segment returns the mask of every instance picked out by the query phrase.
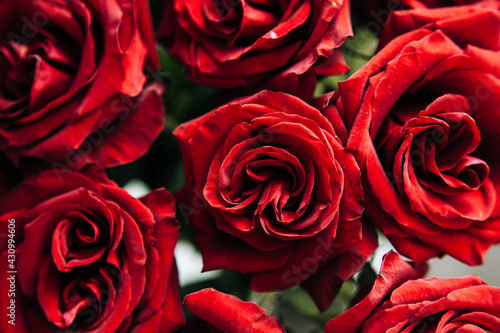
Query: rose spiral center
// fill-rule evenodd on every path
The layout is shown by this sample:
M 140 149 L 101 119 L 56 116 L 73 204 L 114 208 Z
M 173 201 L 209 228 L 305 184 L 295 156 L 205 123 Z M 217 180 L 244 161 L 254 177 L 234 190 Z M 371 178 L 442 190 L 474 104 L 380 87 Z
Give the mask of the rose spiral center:
M 61 220 L 54 232 L 52 243 L 52 254 L 55 263 L 59 270 L 63 272 L 67 272 L 79 266 L 91 264 L 99 259 L 104 254 L 107 249 L 107 240 L 109 237 L 107 230 L 104 229 L 100 223 L 93 220 L 78 212 L 70 213 L 62 222 Z
M 380 141 L 377 150 L 384 168 L 401 196 L 408 200 L 413 211 L 423 214 L 432 221 L 442 227 L 459 229 L 468 227 L 474 220 L 483 220 L 489 217 L 493 209 L 494 195 L 489 177 L 489 167 L 486 162 L 474 156 L 476 150 L 481 140 L 480 132 L 473 118 L 469 115 L 470 105 L 463 96 L 449 94 L 440 97 L 430 104 L 426 109 L 411 117 L 411 112 L 396 114 L 395 118 L 389 119 L 378 134 Z M 396 124 L 398 117 L 407 120 L 402 124 Z
M 249 123 L 243 123 L 235 127 L 227 137 L 226 144 L 220 147 L 208 173 L 209 177 L 204 189 L 204 196 L 213 208 L 219 209 L 227 223 L 219 223 L 219 228 L 244 237 L 243 233 L 263 233 L 270 237 L 287 241 L 313 236 L 328 226 L 330 221 L 330 215 L 335 211 L 342 192 L 342 186 L 331 187 L 335 184 L 342 183 L 341 169 L 333 157 L 330 144 L 324 132 L 313 122 L 300 116 L 275 113 L 256 119 Z M 323 214 L 329 218 L 317 220 Z

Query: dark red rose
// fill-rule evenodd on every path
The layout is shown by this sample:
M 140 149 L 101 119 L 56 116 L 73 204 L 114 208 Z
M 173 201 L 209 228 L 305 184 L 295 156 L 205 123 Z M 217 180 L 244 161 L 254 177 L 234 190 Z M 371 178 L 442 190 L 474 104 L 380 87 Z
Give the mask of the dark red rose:
M 289 288 L 300 283 L 309 291 L 321 310 L 325 310 L 334 298 L 341 284 L 360 269 L 376 248 L 376 237 L 371 229 L 363 227 L 359 219 L 362 213 L 362 192 L 359 169 L 352 155 L 344 150 L 341 139 L 346 137 L 346 131 L 335 108 L 328 108 L 324 114 L 297 98 L 283 93 L 264 91 L 253 96 L 233 101 L 201 117 L 179 126 L 174 132 L 181 145 L 186 177 L 187 204 L 180 204 L 181 211 L 189 220 L 204 261 L 204 270 L 229 269 L 251 274 L 251 287 L 257 291 L 268 291 Z M 339 96 L 334 94 L 317 103 L 327 103 L 329 98 L 335 99 Z
M 147 1 L 115 1 L 92 1 L 58 0 L 52 1 L 8 0 L 1 3 L 0 44 L 0 148 L 16 165 L 22 158 L 36 158 L 51 162 L 56 161 L 81 168 L 87 162 L 108 166 L 132 161 L 147 150 L 152 141 L 160 132 L 164 116 L 161 97 L 162 89 L 156 84 L 148 89 L 138 98 L 149 75 L 155 72 L 159 65 L 154 43 L 154 36 Z
M 398 332 L 434 332 L 438 333 L 453 332 L 500 332 L 500 288 L 490 286 L 476 276 L 470 276 L 461 278 L 445 279 L 434 278 L 418 279 L 420 272 L 402 259 L 397 253 L 391 252 L 385 255 L 379 276 L 378 276 L 370 293 L 356 305 L 336 318 L 329 321 L 326 326 L 325 333 L 344 333 L 367 332 L 373 333 Z
M 352 36 L 349 8 L 349 1 L 341 0 L 260 1 L 220 0 L 200 0 L 196 1 L 166 0 L 163 21 L 158 33 L 160 39 L 168 45 L 171 54 L 188 68 L 188 77 L 197 83 L 224 88 L 255 87 L 292 92 L 301 96 L 312 96 L 315 84 L 315 72 L 324 75 L 345 73 L 348 69 L 339 48 L 347 36 Z
M 179 232 L 179 224 L 175 219 L 174 197 L 164 190 L 153 191 L 138 200 L 105 178 L 103 174 L 94 170 L 86 176 L 78 173 L 69 172 L 63 173 L 62 180 L 52 171 L 28 178 L 7 194 L 0 204 L 0 221 L 2 229 L 1 258 L 2 263 L 0 304 L 5 310 L 12 298 L 8 294 L 10 273 L 4 268 L 12 263 L 15 274 L 15 326 L 8 324 L 4 317 L 1 321 L 2 332 L 14 328 L 20 333 L 29 332 L 171 332 L 182 325 L 183 318 L 179 295 L 176 266 L 173 253 Z M 11 234 L 11 223 L 14 230 L 14 237 L 5 236 Z M 15 253 L 10 252 L 11 245 L 15 245 Z
M 209 332 L 240 333 L 244 332 L 263 333 L 272 333 L 285 332 L 283 326 L 273 317 L 266 314 L 264 310 L 255 303 L 243 301 L 232 295 L 228 295 L 220 292 L 212 288 L 188 294 L 185 298 L 183 304 L 186 308 L 198 317 L 192 320 L 196 322 L 198 318 L 204 320 L 200 323 L 195 323 L 199 326 L 192 327 L 190 332 Z
M 476 265 L 481 263 L 488 248 L 500 240 L 500 205 L 497 199 L 500 186 L 500 155 L 495 153 L 499 138 L 497 125 L 500 121 L 500 12 L 492 9 L 462 6 L 445 9 L 433 9 L 395 12 L 388 22 L 387 30 L 382 33 L 383 49 L 349 79 L 339 84 L 343 110 L 350 132 L 347 149 L 354 153 L 362 171 L 366 200 L 366 214 L 386 235 L 399 252 L 415 261 L 422 262 L 439 255 L 448 254 L 467 264 Z M 388 43 L 393 31 L 403 34 Z

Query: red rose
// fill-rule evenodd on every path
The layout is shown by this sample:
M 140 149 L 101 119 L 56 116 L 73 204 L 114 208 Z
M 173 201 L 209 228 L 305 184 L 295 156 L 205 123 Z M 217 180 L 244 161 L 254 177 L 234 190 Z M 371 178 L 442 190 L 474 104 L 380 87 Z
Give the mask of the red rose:
M 381 11 L 385 10 L 387 12 L 386 19 L 389 11 L 403 9 L 412 9 L 433 8 L 455 6 L 464 5 L 468 5 L 480 2 L 496 1 L 498 0 L 378 0 L 376 1 L 360 0 L 365 7 L 359 10 L 369 11 L 372 16 L 375 12 L 376 14 L 375 10 Z
M 51 162 L 58 161 L 76 170 L 88 162 L 109 166 L 132 161 L 147 150 L 152 141 L 160 132 L 163 120 L 162 88 L 156 85 L 148 89 L 138 99 L 148 75 L 156 70 L 159 65 L 154 43 L 154 37 L 147 0 L 135 1 L 92 1 L 58 0 L 52 1 L 8 0 L 1 3 L 0 44 L 0 149 L 17 164 L 22 158 L 36 158 Z
M 366 25 L 364 25 L 378 36 L 381 32 L 387 19 L 393 10 L 416 9 L 434 8 L 476 4 L 478 6 L 489 6 L 499 2 L 496 0 L 352 0 L 352 8 L 355 13 L 366 21 Z
M 137 200 L 95 171 L 86 176 L 71 172 L 64 173 L 62 181 L 52 170 L 39 175 L 28 178 L 7 194 L 0 204 L 0 217 L 2 232 L 12 236 L 2 236 L 1 257 L 2 267 L 0 304 L 4 310 L 14 298 L 8 295 L 7 290 L 14 288 L 15 295 L 15 326 L 8 324 L 4 317 L 1 321 L 2 332 L 14 327 L 18 333 L 29 332 L 171 332 L 182 324 L 183 318 L 179 296 L 177 274 L 173 253 L 179 231 L 179 225 L 175 218 L 174 200 L 170 194 L 163 190 L 156 190 Z M 11 276 L 7 270 L 8 264 L 13 265 L 11 270 L 16 271 L 13 288 L 6 276 Z
M 496 1 L 498 0 L 399 0 L 399 2 L 407 8 L 411 8 L 415 9 L 422 8 L 433 8 L 453 6 L 464 5 L 468 5 L 480 2 Z
M 339 48 L 347 36 L 352 36 L 349 8 L 349 1 L 341 0 L 330 1 L 321 0 L 279 1 L 202 0 L 198 1 L 166 0 L 163 22 L 159 30 L 159 38 L 167 44 L 172 55 L 188 67 L 188 77 L 197 83 L 224 88 L 232 88 L 257 86 L 261 88 L 293 92 L 302 96 L 312 96 L 315 79 L 314 71 L 324 75 L 345 73 L 348 69 Z
M 376 239 L 371 229 L 363 228 L 359 219 L 362 212 L 362 192 L 359 169 L 352 155 L 344 150 L 341 140 L 346 132 L 335 109 L 330 108 L 324 114 L 297 98 L 283 93 L 264 91 L 258 94 L 231 102 L 201 117 L 181 125 L 174 132 L 181 144 L 187 184 L 186 188 L 188 205 L 180 204 L 180 210 L 189 220 L 204 261 L 204 270 L 229 269 L 251 274 L 251 287 L 257 291 L 268 291 L 289 288 L 300 283 L 309 291 L 321 310 L 325 310 L 331 303 L 342 283 L 360 269 L 376 247 Z M 328 96 L 334 100 L 338 95 Z
M 489 286 L 475 275 L 462 278 L 447 279 L 431 278 L 414 280 L 421 274 L 403 260 L 396 252 L 386 254 L 379 274 L 370 293 L 356 305 L 336 318 L 329 321 L 326 326 L 325 333 L 344 333 L 367 332 L 374 333 L 401 332 L 500 332 L 500 288 Z
M 237 333 L 247 332 L 260 333 L 272 333 L 285 332 L 284 328 L 274 317 L 267 315 L 263 309 L 256 304 L 251 302 L 245 302 L 234 296 L 225 294 L 213 289 L 205 289 L 186 296 L 183 303 L 186 308 L 204 321 L 196 326 L 191 328 L 191 332 L 214 332 Z M 193 318 L 193 323 L 197 320 Z
M 382 36 L 382 44 L 389 40 L 395 32 L 403 34 L 391 41 L 360 70 L 347 80 L 339 84 L 346 121 L 351 130 L 347 148 L 354 153 L 363 173 L 367 216 L 382 230 L 400 253 L 419 262 L 443 254 L 448 254 L 468 264 L 480 264 L 488 248 L 500 240 L 500 205 L 496 197 L 500 187 L 500 155 L 493 153 L 497 150 L 500 97 L 500 11 L 483 8 L 462 6 L 445 9 L 403 11 L 393 13 Z

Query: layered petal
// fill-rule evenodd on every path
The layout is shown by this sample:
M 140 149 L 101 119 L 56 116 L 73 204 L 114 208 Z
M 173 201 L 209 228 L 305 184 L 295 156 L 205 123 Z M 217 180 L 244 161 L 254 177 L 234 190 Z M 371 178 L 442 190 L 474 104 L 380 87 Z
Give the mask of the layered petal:
M 332 302 L 342 283 L 325 275 L 340 274 L 343 282 L 357 272 L 377 245 L 372 228 L 364 228 L 359 220 L 363 210 L 359 168 L 352 154 L 346 151 L 336 129 L 345 137 L 345 128 L 334 106 L 338 98 L 338 94 L 329 99 L 324 113 L 295 97 L 282 93 L 263 91 L 252 96 L 235 100 L 201 117 L 179 126 L 174 132 L 180 142 L 187 180 L 183 198 L 179 198 L 184 216 L 188 218 L 204 261 L 204 270 L 224 268 L 251 274 L 251 285 L 254 290 L 267 291 L 289 288 L 308 280 L 321 281 L 329 290 L 328 294 L 322 293 L 311 282 L 307 288 L 322 311 Z M 343 269 L 332 263 L 330 268 L 321 269 L 342 255 L 356 259 L 356 263 Z
M 315 81 L 314 71 L 318 63 L 317 73 L 339 74 L 348 71 L 339 48 L 346 38 L 352 35 L 349 11 L 349 2 L 340 0 L 332 1 L 312 0 L 283 2 L 279 1 L 260 2 L 248 1 L 211 1 L 201 0 L 188 3 L 181 1 L 172 1 L 165 4 L 163 19 L 158 32 L 159 39 L 167 44 L 172 55 L 188 68 L 188 78 L 201 84 L 227 88 L 244 88 L 245 93 L 234 89 L 236 95 L 250 94 L 262 89 L 270 89 L 284 91 L 311 98 Z M 307 94 L 303 94 L 304 82 L 307 82 Z
M 0 150 L 17 165 L 28 159 L 43 164 L 57 163 L 73 170 L 79 170 L 89 163 L 99 163 L 103 166 L 112 166 L 129 162 L 139 157 L 158 134 L 163 118 L 163 109 L 160 103 L 152 101 L 151 90 L 160 95 L 162 89 L 156 84 L 140 97 L 139 96 L 150 75 L 160 68 L 154 44 L 154 36 L 147 1 L 81 1 L 53 2 L 24 0 L 18 5 L 8 2 L 4 11 L 11 16 L 2 27 L 0 46 Z M 129 123 L 132 119 L 154 129 L 142 134 L 137 141 Z M 127 149 L 116 149 L 117 137 Z M 103 159 L 101 151 L 106 151 L 109 157 Z M 147 109 L 138 106 L 148 104 Z
M 16 298 L 26 320 L 21 332 L 63 332 L 75 329 L 84 332 L 159 331 L 162 326 L 169 327 L 173 330 L 183 325 L 183 316 L 180 310 L 179 288 L 173 251 L 179 234 L 179 226 L 175 218 L 174 197 L 164 190 L 155 190 L 139 200 L 133 198 L 127 192 L 108 180 L 101 169 L 88 169 L 86 175 L 67 171 L 62 174 L 50 170 L 26 179 L 5 195 L 0 203 L 0 214 L 5 221 L 15 220 L 18 233 L 16 240 L 16 267 L 20 271 L 16 276 Z M 24 197 L 27 201 L 17 201 Z
M 393 251 L 385 255 L 381 270 L 371 290 L 365 298 L 338 317 L 329 321 L 326 326 L 326 332 L 411 332 L 417 330 L 437 332 L 446 332 L 463 330 L 473 332 L 496 332 L 500 327 L 498 304 L 500 293 L 500 288 L 489 286 L 476 276 L 469 276 L 461 278 L 447 279 L 434 278 L 418 279 L 419 275 Z
M 184 300 L 183 305 L 190 311 L 205 321 L 209 325 L 214 327 L 224 332 L 233 333 L 245 331 L 258 332 L 285 332 L 283 326 L 273 317 L 265 314 L 265 311 L 255 303 L 242 301 L 234 296 L 225 294 L 213 289 L 203 289 L 203 290 L 187 295 Z
M 348 132 L 347 147 L 355 156 L 362 170 L 363 182 L 367 195 L 366 214 L 391 241 L 398 251 L 420 263 L 440 254 L 448 254 L 470 265 L 481 264 L 488 247 L 500 241 L 499 224 L 498 184 L 499 160 L 494 152 L 498 134 L 492 123 L 496 118 L 498 102 L 496 93 L 499 79 L 498 42 L 495 36 L 500 27 L 499 12 L 495 6 L 460 6 L 444 9 L 428 9 L 401 11 L 392 13 L 381 37 L 380 51 L 362 68 L 347 80 L 339 83 L 342 107 Z M 478 24 L 494 32 L 491 40 L 478 30 Z M 465 26 L 469 28 L 476 33 L 462 33 Z

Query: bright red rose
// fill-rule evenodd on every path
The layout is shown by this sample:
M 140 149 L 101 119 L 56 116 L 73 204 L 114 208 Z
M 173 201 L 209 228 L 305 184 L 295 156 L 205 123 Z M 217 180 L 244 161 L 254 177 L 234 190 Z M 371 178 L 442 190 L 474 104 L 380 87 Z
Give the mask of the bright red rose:
M 16 333 L 77 332 L 171 332 L 182 325 L 183 318 L 179 295 L 176 266 L 173 253 L 179 232 L 179 225 L 175 218 L 174 198 L 164 190 L 156 190 L 137 200 L 105 178 L 103 174 L 94 170 L 85 175 L 71 172 L 64 173 L 62 180 L 52 171 L 28 178 L 8 193 L 0 204 L 0 221 L 2 229 L 1 256 L 2 269 L 0 286 L 1 292 L 0 305 L 5 310 L 13 298 L 8 295 L 10 274 L 5 268 L 12 263 L 15 273 L 15 326 L 10 325 L 4 317 L 0 322 L 1 332 L 10 332 L 13 327 Z M 11 247 L 15 247 L 15 253 L 11 253 Z M 6 236 L 7 230 L 13 237 Z
M 500 240 L 500 205 L 497 199 L 500 188 L 500 155 L 496 153 L 499 138 L 500 106 L 500 11 L 492 9 L 462 6 L 444 9 L 404 11 L 393 13 L 382 36 L 383 49 L 349 79 L 339 84 L 343 109 L 350 133 L 347 149 L 354 153 L 364 175 L 363 180 L 366 197 L 366 214 L 382 231 L 401 254 L 420 262 L 444 254 L 448 254 L 467 264 L 480 265 L 488 248 Z M 396 34 L 403 34 L 392 40 Z
M 148 89 L 139 97 L 148 76 L 156 71 L 159 65 L 155 48 L 153 31 L 147 0 L 133 1 L 102 0 L 98 1 L 57 0 L 53 1 L 9 0 L 1 2 L 0 43 L 0 149 L 16 164 L 22 159 L 38 158 L 49 162 L 58 161 L 76 170 L 89 162 L 107 166 L 130 162 L 146 151 L 153 140 L 161 131 L 164 115 L 161 94 L 163 89 L 156 84 Z
M 315 72 L 324 75 L 345 73 L 348 69 L 339 48 L 347 36 L 352 36 L 349 8 L 349 1 L 343 0 L 258 1 L 222 0 L 202 0 L 196 1 L 166 0 L 163 21 L 158 34 L 160 39 L 168 45 L 171 54 L 188 68 L 188 77 L 197 83 L 224 88 L 258 87 L 255 91 L 265 88 L 290 92 L 304 97 L 311 96 L 314 90 Z
M 329 321 L 326 326 L 325 333 L 349 333 L 364 332 L 375 333 L 398 332 L 434 332 L 438 333 L 453 332 L 500 332 L 500 288 L 489 286 L 476 276 L 450 279 L 429 278 L 425 279 L 416 279 L 420 274 L 419 269 L 414 269 L 395 252 L 391 252 L 385 255 L 381 270 L 370 293 L 356 305 L 336 318 Z
M 204 270 L 229 269 L 251 274 L 251 287 L 257 291 L 268 291 L 288 288 L 301 283 L 309 292 L 322 311 L 328 307 L 342 284 L 362 267 L 376 247 L 376 237 L 371 229 L 363 227 L 359 219 L 362 213 L 362 192 L 359 169 L 352 155 L 345 151 L 341 138 L 346 138 L 346 131 L 335 108 L 328 108 L 324 114 L 297 98 L 283 93 L 264 91 L 253 96 L 233 101 L 201 117 L 181 125 L 174 132 L 181 145 L 187 182 L 185 203 L 180 205 L 181 211 L 189 221 L 204 261 Z M 338 96 L 334 94 L 317 103 L 327 103 L 330 98 L 336 100 Z
M 194 322 L 199 318 L 204 321 L 200 323 L 196 323 L 196 328 L 192 327 L 190 332 L 213 332 L 236 333 L 248 332 L 259 333 L 281 333 L 285 332 L 284 328 L 274 317 L 267 315 L 263 309 L 256 304 L 251 302 L 245 302 L 234 296 L 225 294 L 213 289 L 202 289 L 204 290 L 189 294 L 185 298 L 183 304 L 186 308 L 198 317 L 193 319 Z

